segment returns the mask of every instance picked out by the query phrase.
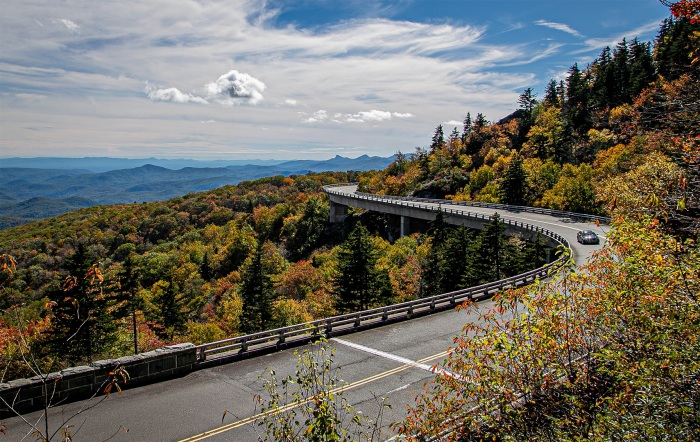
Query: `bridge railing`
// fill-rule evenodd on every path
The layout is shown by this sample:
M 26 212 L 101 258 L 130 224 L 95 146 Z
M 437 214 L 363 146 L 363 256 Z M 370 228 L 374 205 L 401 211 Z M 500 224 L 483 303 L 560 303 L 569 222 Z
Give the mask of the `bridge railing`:
M 509 205 L 505 204 L 455 200 L 425 198 L 370 194 L 361 192 L 355 192 L 353 196 L 363 199 L 375 201 L 397 201 L 438 204 L 445 206 L 465 206 L 485 208 L 490 208 L 512 212 L 523 212 L 543 214 L 558 217 L 597 222 L 608 224 L 612 221 L 609 217 L 557 210 L 527 206 Z M 329 194 L 347 195 L 332 188 L 335 187 L 345 187 L 351 185 L 356 185 L 356 183 L 348 183 L 344 184 L 337 184 L 324 186 L 323 191 Z M 402 205 L 410 205 L 408 204 L 399 204 Z
M 452 308 L 467 300 L 477 301 L 489 298 L 501 290 L 525 285 L 547 276 L 562 265 L 566 258 L 562 257 L 542 267 L 514 276 L 468 288 L 391 305 L 331 317 L 294 325 L 226 339 L 196 346 L 199 362 L 263 351 L 268 349 L 291 345 L 302 344 L 323 337 L 329 338 L 333 336 L 340 335 L 363 329 L 408 319 Z
M 202 363 L 219 359 L 236 358 L 285 346 L 300 345 L 322 337 L 328 338 L 362 329 L 379 326 L 391 322 L 395 322 L 452 308 L 467 300 L 477 301 L 489 298 L 503 289 L 522 286 L 548 276 L 551 272 L 555 271 L 569 259 L 565 255 L 542 267 L 517 275 L 492 282 L 464 289 L 391 305 L 331 317 L 294 325 L 226 339 L 196 346 L 198 361 Z M 569 242 L 560 235 L 542 227 L 515 221 L 505 221 L 505 224 L 538 233 L 552 239 L 569 250 Z M 442 209 L 460 215 L 486 221 L 491 217 L 481 214 L 469 213 L 453 208 Z M 434 205 L 410 201 L 404 203 L 427 210 L 435 210 Z M 378 196 L 366 194 L 354 194 L 353 198 L 366 199 L 374 199 Z

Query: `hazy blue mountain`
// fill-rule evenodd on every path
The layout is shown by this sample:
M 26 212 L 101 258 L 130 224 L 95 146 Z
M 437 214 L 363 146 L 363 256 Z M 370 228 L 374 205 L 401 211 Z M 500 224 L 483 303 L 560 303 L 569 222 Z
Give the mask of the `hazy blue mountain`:
M 188 159 L 161 159 L 155 158 L 133 159 L 102 157 L 68 158 L 54 157 L 45 157 L 29 158 L 14 157 L 10 158 L 0 158 L 0 169 L 11 168 L 62 169 L 83 169 L 95 173 L 134 168 L 150 164 L 171 169 L 180 169 L 189 167 L 200 168 L 215 168 L 231 166 L 258 165 L 274 165 L 283 162 L 279 160 L 217 160 L 207 161 Z
M 364 156 L 353 159 L 337 156 L 326 161 L 299 160 L 268 164 L 231 165 L 225 167 L 186 167 L 174 169 L 152 164 L 146 164 L 136 167 L 98 172 L 88 170 L 107 158 L 67 159 L 52 159 L 52 168 L 8 167 L 5 159 L 1 160 L 0 175 L 5 187 L 0 191 L 0 229 L 90 206 L 98 205 L 165 200 L 188 193 L 208 190 L 247 180 L 252 180 L 268 176 L 302 174 L 310 172 L 385 169 L 395 157 L 384 158 Z M 78 169 L 60 168 L 69 161 L 82 167 Z M 39 159 L 38 164 L 45 164 L 44 159 Z

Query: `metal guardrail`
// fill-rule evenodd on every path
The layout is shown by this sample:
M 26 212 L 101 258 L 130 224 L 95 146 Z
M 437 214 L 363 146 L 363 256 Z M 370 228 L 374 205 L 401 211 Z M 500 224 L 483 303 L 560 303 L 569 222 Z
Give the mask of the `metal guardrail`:
M 422 198 L 408 196 L 404 197 L 400 196 L 370 194 L 361 192 L 355 192 L 356 197 L 377 201 L 387 201 L 394 200 L 430 203 L 434 204 L 458 206 L 467 206 L 485 208 L 490 208 L 512 212 L 524 212 L 542 214 L 558 217 L 570 218 L 591 221 L 598 221 L 604 224 L 610 224 L 611 218 L 602 216 L 534 207 L 502 204 L 498 203 L 489 203 L 469 201 L 440 199 Z M 356 183 L 347 183 L 345 184 L 337 184 L 324 186 L 323 191 L 329 194 L 343 195 L 347 196 L 347 194 L 331 190 L 334 187 L 344 187 L 358 184 Z
M 411 318 L 451 308 L 466 300 L 473 300 L 477 301 L 489 298 L 499 291 L 507 288 L 525 285 L 547 276 L 564 264 L 567 258 L 563 256 L 555 261 L 542 267 L 508 278 L 460 290 L 401 303 L 322 319 L 203 344 L 196 346 L 198 361 L 203 362 L 272 349 L 279 348 L 284 345 L 300 345 L 322 337 L 330 338 L 331 336 Z M 505 224 L 542 234 L 569 249 L 569 242 L 558 234 L 542 227 L 515 221 L 506 221 Z M 432 211 L 436 210 L 435 206 L 376 195 L 355 193 L 353 197 L 361 199 L 389 199 L 397 203 Z M 449 213 L 481 220 L 489 220 L 489 216 L 450 209 Z M 324 191 L 331 193 L 330 188 L 346 185 L 324 186 Z

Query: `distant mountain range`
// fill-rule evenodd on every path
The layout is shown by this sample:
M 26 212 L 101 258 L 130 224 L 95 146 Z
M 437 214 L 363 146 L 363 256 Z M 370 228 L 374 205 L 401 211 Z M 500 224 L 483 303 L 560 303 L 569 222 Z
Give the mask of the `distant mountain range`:
M 281 162 L 251 161 L 258 164 L 233 164 L 223 167 L 186 167 L 174 169 L 148 163 L 139 164 L 148 160 L 131 160 L 108 158 L 44 158 L 34 159 L 22 158 L 0 159 L 0 177 L 4 185 L 0 192 L 0 229 L 6 228 L 86 207 L 98 205 L 165 200 L 188 193 L 208 190 L 242 181 L 277 175 L 303 174 L 312 172 L 384 169 L 393 161 L 394 157 L 371 157 L 364 155 L 354 159 L 338 156 L 325 161 L 299 160 Z M 153 160 L 161 165 L 202 164 L 192 160 Z M 122 164 L 135 164 L 132 168 L 109 169 Z

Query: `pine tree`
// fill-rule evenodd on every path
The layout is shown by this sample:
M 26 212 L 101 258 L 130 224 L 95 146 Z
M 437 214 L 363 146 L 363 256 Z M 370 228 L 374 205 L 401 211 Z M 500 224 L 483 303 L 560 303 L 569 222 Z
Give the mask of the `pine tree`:
M 338 270 L 333 282 L 333 292 L 337 298 L 335 307 L 341 312 L 351 312 L 365 310 L 388 297 L 389 293 L 389 280 L 387 271 L 376 268 L 377 255 L 372 238 L 369 232 L 363 225 L 358 223 L 342 245 L 338 257 Z
M 694 40 L 694 32 L 700 32 L 700 23 L 692 23 L 686 16 L 678 19 L 666 19 L 662 24 L 654 48 L 654 60 L 659 74 L 669 81 L 674 80 L 687 73 L 697 72 L 697 67 L 692 66 L 693 57 L 697 55 L 697 44 Z
M 110 294 L 103 292 L 102 286 L 103 278 L 95 258 L 81 242 L 74 253 L 66 259 L 64 265 L 67 275 L 60 285 L 48 294 L 53 313 L 51 326 L 47 333 L 49 346 L 54 353 L 71 363 L 90 361 L 104 349 L 116 340 L 116 321 L 107 311 L 114 304 Z
M 552 78 L 545 88 L 543 103 L 549 106 L 556 106 L 556 107 L 560 106 L 559 97 L 557 90 L 557 82 Z
M 523 167 L 522 159 L 519 154 L 515 153 L 512 158 L 510 164 L 500 182 L 499 187 L 499 195 L 502 203 L 513 205 L 525 205 L 525 195 L 527 194 L 526 183 L 526 173 Z
M 245 272 L 239 293 L 243 303 L 241 321 L 241 331 L 247 334 L 266 329 L 272 322 L 272 306 L 275 296 L 272 281 L 265 268 L 263 261 L 263 244 L 259 241 L 250 263 Z
M 630 79 L 630 68 L 629 70 L 630 58 L 629 49 L 625 38 L 618 44 L 613 52 L 613 63 L 615 67 L 614 71 L 615 85 L 615 92 L 611 108 L 631 101 L 630 89 L 629 85 Z
M 465 144 L 466 145 L 468 137 L 470 136 L 472 129 L 472 121 L 470 113 L 468 112 L 463 122 L 462 140 L 463 144 Z
M 430 251 L 426 259 L 426 263 L 422 277 L 423 296 L 433 296 L 445 292 L 446 285 L 445 276 L 443 269 L 444 265 L 444 251 L 448 236 L 448 226 L 445 220 L 443 210 L 439 210 L 435 218 L 430 224 L 427 234 L 429 236 L 431 243 Z
M 615 67 L 612 61 L 611 51 L 610 47 L 605 47 L 591 69 L 593 73 L 593 79 L 591 87 L 591 104 L 597 110 L 603 110 L 611 107 L 614 98 L 615 90 Z
M 584 133 L 588 130 L 589 121 L 587 85 L 583 75 L 576 63 L 569 69 L 568 74 L 566 88 L 566 101 L 563 109 L 568 125 L 573 132 Z M 568 161 L 570 158 L 557 158 L 557 161 L 561 164 Z
M 166 281 L 160 280 L 154 286 L 155 291 L 152 302 L 154 307 L 150 314 L 155 320 L 155 324 L 154 328 L 158 336 L 169 341 L 173 341 L 177 335 L 185 330 L 186 323 L 192 312 L 187 302 L 185 295 L 175 281 L 171 277 Z
M 473 231 L 467 227 L 461 226 L 449 230 L 448 236 L 442 252 L 442 260 L 439 267 L 441 272 L 443 285 L 441 292 L 448 292 L 463 288 L 463 280 L 467 271 L 464 257 L 468 255 L 474 238 Z
M 518 103 L 521 109 L 529 115 L 531 114 L 534 108 L 538 104 L 537 98 L 537 94 L 533 93 L 532 87 L 529 87 L 524 90 L 524 92 L 519 96 Z
M 506 226 L 501 222 L 499 214 L 495 213 L 492 217 L 490 222 L 484 225 L 483 229 L 479 233 L 476 239 L 472 244 L 470 253 L 467 257 L 467 270 L 463 278 L 463 282 L 464 286 L 471 286 L 491 281 L 495 281 L 503 278 L 510 270 L 505 264 L 508 253 L 512 253 L 512 248 L 508 247 L 507 237 L 503 235 Z
M 650 47 L 650 43 L 640 43 L 635 37 L 630 46 L 630 54 L 631 58 L 629 88 L 630 86 L 630 96 L 633 98 L 637 96 L 654 81 L 656 74 Z
M 445 142 L 444 133 L 442 125 L 438 125 L 433 135 L 430 147 L 430 152 L 433 153 L 439 150 L 445 146 Z
M 131 315 L 134 354 L 138 354 L 138 340 L 137 317 L 137 311 L 142 308 L 142 301 L 138 296 L 139 285 L 136 273 L 136 267 L 134 261 L 134 254 L 129 254 L 122 263 L 122 269 L 117 275 L 119 286 L 119 292 L 123 300 L 122 305 L 119 310 L 123 312 L 123 316 Z

